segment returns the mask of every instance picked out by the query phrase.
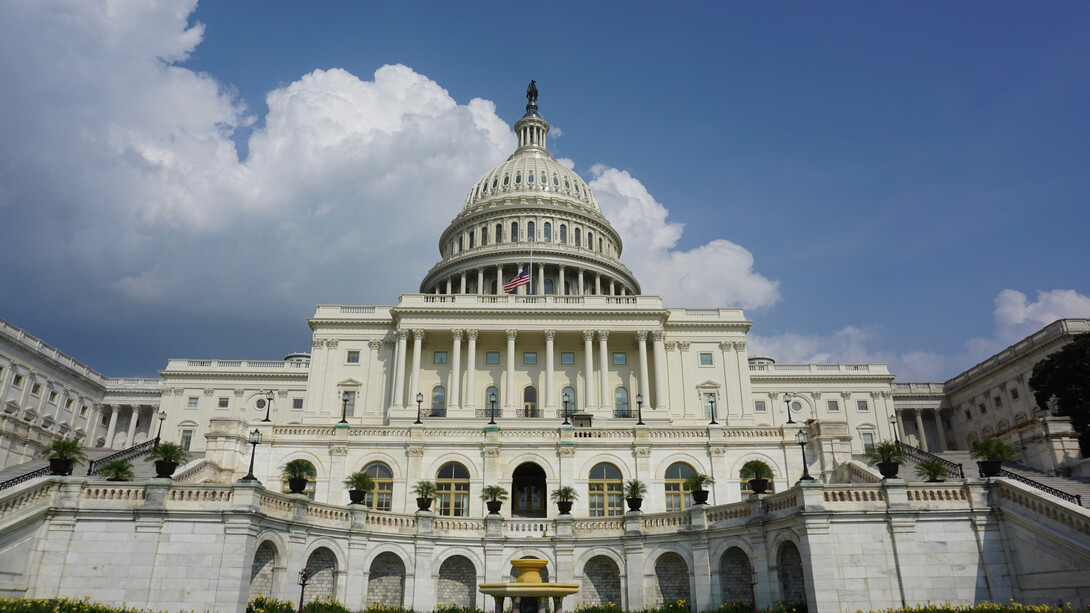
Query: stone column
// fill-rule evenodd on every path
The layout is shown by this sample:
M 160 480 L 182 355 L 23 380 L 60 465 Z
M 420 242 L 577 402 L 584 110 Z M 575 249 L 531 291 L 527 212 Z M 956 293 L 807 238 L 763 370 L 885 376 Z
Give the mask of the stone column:
M 609 281 L 609 295 L 615 295 L 615 283 L 612 277 Z
M 565 268 L 562 264 L 559 268 L 559 285 L 554 293 L 558 295 L 566 295 L 565 288 Z
M 585 294 L 584 275 L 584 271 L 581 267 L 578 272 L 578 296 L 584 296 Z
M 515 288 L 515 295 L 528 295 L 529 284 Z M 525 265 L 522 263 L 517 263 L 515 271 L 517 277 L 523 270 Z M 532 271 L 530 271 L 530 279 L 532 282 Z
M 484 288 L 484 271 L 483 267 L 476 269 L 477 273 L 477 282 L 476 293 L 482 295 L 485 293 Z
M 666 379 L 666 354 L 663 339 L 664 332 L 660 330 L 652 331 L 654 359 L 655 381 L 656 389 L 654 407 L 657 409 L 666 409 L 668 394 Z
M 467 284 L 467 274 L 464 270 L 460 276 L 460 294 L 466 294 Z
M 544 330 L 546 342 L 545 360 L 546 364 L 546 370 L 544 386 L 545 399 L 544 397 L 545 416 L 550 417 L 554 414 L 556 409 L 554 386 L 554 348 L 555 330 L 551 329 Z
M 67 400 L 71 397 L 73 404 L 71 414 L 68 419 L 68 423 L 70 430 L 75 430 L 79 415 L 79 412 L 84 399 L 78 396 L 72 396 L 72 391 L 65 388 L 58 398 L 56 405 L 57 416 L 61 415 Z
M 137 424 L 139 420 L 139 406 L 133 406 L 130 414 L 130 418 L 126 440 L 125 444 L 123 448 L 127 448 L 132 447 L 134 442 Z
M 915 409 L 915 422 L 918 438 L 919 448 L 924 451 L 929 451 L 924 430 L 921 409 Z
M 595 273 L 595 295 L 602 295 L 601 280 L 601 273 Z
M 413 347 L 412 370 L 410 382 L 410 396 L 408 401 L 410 405 L 417 403 L 417 396 L 420 391 L 420 373 L 422 346 L 424 335 L 423 329 L 416 328 L 412 330 L 414 343 Z
M 504 284 L 503 275 L 503 265 L 497 265 L 496 268 L 497 281 L 496 286 L 496 295 L 503 295 L 503 288 Z
M 112 448 L 113 442 L 116 432 L 116 428 L 118 420 L 118 413 L 119 413 L 117 405 L 103 405 L 105 406 L 109 406 L 111 414 L 106 437 L 106 441 L 104 447 L 108 448 Z
M 100 406 L 96 404 L 92 404 L 89 408 L 87 427 L 87 441 L 89 442 L 88 447 L 94 447 L 98 429 L 100 425 L 101 419 Z
M 609 356 L 607 344 L 609 330 L 598 330 L 598 335 L 600 359 L 600 401 L 598 405 L 599 409 L 605 410 L 612 406 L 612 400 L 609 393 L 609 383 L 608 376 Z
M 583 411 L 589 411 L 593 406 L 591 400 L 593 396 L 593 383 L 594 379 L 593 358 L 593 340 L 594 332 L 590 330 L 583 330 L 585 361 L 585 369 L 584 373 L 585 381 L 585 388 L 583 396 Z
M 474 329 L 465 330 L 468 341 L 467 352 L 467 359 L 465 399 L 462 406 L 468 409 L 475 409 L 475 377 L 476 343 L 478 335 L 478 330 Z
M 545 295 L 545 269 L 544 264 L 538 264 L 538 274 L 539 279 L 538 281 L 536 295 L 542 296 Z
M 937 451 L 940 453 L 947 450 L 947 443 L 943 423 L 941 417 L 941 408 L 937 408 L 932 410 L 938 435 L 940 449 Z
M 517 335 L 517 330 L 513 329 L 506 329 L 507 347 L 507 362 L 506 383 L 504 392 L 504 409 L 507 410 L 513 409 L 515 400 L 514 394 L 515 342 Z
M 410 332 L 406 329 L 398 329 L 397 334 L 398 341 L 396 349 L 397 353 L 396 358 L 395 378 L 394 387 L 394 397 L 391 405 L 395 408 L 404 408 L 404 389 L 405 371 L 407 347 L 407 339 Z
M 646 345 L 647 331 L 640 330 L 636 332 L 639 360 L 640 384 L 640 392 L 644 401 L 651 406 L 651 399 L 649 389 L 649 372 L 647 358 L 647 349 Z
M 451 331 L 453 339 L 452 356 L 452 364 L 449 388 L 450 388 L 448 406 L 450 410 L 455 410 L 459 408 L 460 404 L 461 354 L 461 341 L 463 333 L 463 329 L 455 329 Z
M 452 277 L 448 276 L 445 283 L 446 294 L 449 295 L 452 293 Z

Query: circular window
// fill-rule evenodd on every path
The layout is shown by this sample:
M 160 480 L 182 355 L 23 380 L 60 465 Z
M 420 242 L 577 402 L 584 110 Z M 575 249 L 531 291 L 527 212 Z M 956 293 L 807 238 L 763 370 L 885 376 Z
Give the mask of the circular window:
M 802 407 L 800 402 L 793 402 L 791 405 L 792 410 L 796 412 L 800 411 Z
M 261 409 L 265 408 L 266 404 L 266 400 L 264 399 L 258 399 L 256 403 L 257 409 Z

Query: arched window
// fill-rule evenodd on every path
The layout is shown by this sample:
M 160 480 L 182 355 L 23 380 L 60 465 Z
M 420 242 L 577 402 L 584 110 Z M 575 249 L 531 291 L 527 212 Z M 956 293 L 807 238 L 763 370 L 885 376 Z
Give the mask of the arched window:
M 581 244 L 581 232 L 579 228 L 574 229 L 574 242 L 575 246 L 580 246 Z
M 537 409 L 537 397 L 536 388 L 533 386 L 528 386 L 524 389 L 523 400 L 523 406 L 522 417 L 541 417 Z
M 505 187 L 509 185 L 510 178 L 509 175 L 505 175 L 503 179 L 503 186 L 505 186 Z
M 553 282 L 551 278 L 546 278 L 544 285 L 544 294 L 550 295 L 554 293 L 553 288 Z
M 593 233 L 588 231 L 586 234 L 586 245 L 588 249 L 593 249 L 594 243 Z
M 543 239 L 546 242 L 552 242 L 551 226 L 551 222 L 545 222 L 543 226 L 543 230 L 544 234 Z
M 535 229 L 535 222 L 531 221 L 527 225 L 527 233 L 528 241 L 532 242 L 536 240 Z
M 515 179 L 515 184 L 517 185 L 521 184 L 522 180 L 522 178 L 521 173 L 517 173 Z
M 562 411 L 566 412 L 569 417 L 576 411 L 576 394 L 573 387 L 568 386 L 562 389 Z
M 671 465 L 667 468 L 664 478 L 664 485 L 667 511 L 683 510 L 689 507 L 691 500 L 690 491 L 685 485 L 685 480 L 696 473 L 690 465 L 679 462 Z
M 601 238 L 599 238 L 598 241 L 598 251 L 601 253 L 603 250 L 603 242 Z
M 496 224 L 495 231 L 495 241 L 497 244 L 503 242 L 503 228 L 502 224 Z
M 491 416 L 487 411 L 495 410 L 495 415 L 498 416 L 500 415 L 502 399 L 499 394 L 498 386 L 489 386 L 485 392 L 484 401 L 483 405 L 486 411 L 486 416 Z M 495 400 L 494 404 L 489 400 L 494 398 Z
M 967 436 L 967 442 L 969 446 L 978 440 L 978 437 L 976 433 L 969 433 Z
M 618 387 L 615 391 L 614 408 L 616 417 L 623 418 L 627 418 L 633 416 L 629 408 L 629 397 L 627 389 L 624 387 Z
M 528 175 L 528 183 L 533 185 L 534 181 L 534 175 L 533 171 L 530 171 Z
M 431 411 L 430 414 L 431 417 L 446 417 L 445 388 L 442 386 L 435 386 L 432 391 Z
M 752 470 L 745 466 L 743 468 L 739 474 L 741 492 L 744 498 L 753 493 L 753 491 L 749 484 L 756 476 Z M 774 493 L 773 479 L 770 477 L 768 480 L 768 486 L 766 490 L 767 493 Z M 763 462 L 759 462 L 762 464 L 768 469 L 768 474 L 771 474 L 771 469 Z
M 302 494 L 313 500 L 315 499 L 316 485 L 316 478 L 312 477 L 307 479 L 307 484 Z M 282 479 L 282 493 L 289 494 L 290 490 L 288 483 L 288 479 Z M 304 460 L 304 462 L 313 468 L 313 464 Z
M 997 427 L 997 431 L 1001 431 L 1000 432 L 1009 428 L 1009 422 L 1005 420 L 1000 420 L 1002 421 L 999 421 L 996 427 Z
M 561 224 L 559 232 L 560 232 L 560 243 L 567 244 L 568 239 L 567 236 L 567 230 L 566 225 Z
M 375 489 L 365 497 L 365 503 L 370 509 L 389 512 L 392 508 L 392 491 L 393 487 L 392 472 L 386 464 L 381 462 L 374 462 L 367 465 L 363 472 L 372 478 L 375 484 Z
M 457 252 L 461 253 L 464 249 L 464 239 L 461 235 L 458 238 L 457 248 Z
M 590 472 L 588 482 L 588 498 L 591 517 L 618 516 L 623 512 L 621 505 L 622 493 L 622 480 L 621 471 L 611 464 L 601 463 L 594 466 Z
M 469 248 L 472 249 L 476 246 L 475 244 L 475 240 L 476 232 L 472 230 L 468 233 L 469 239 Z
M 488 230 L 487 226 L 481 228 L 481 235 L 482 237 L 481 242 L 482 246 L 488 244 Z
M 469 509 L 469 474 L 466 468 L 457 462 L 451 462 L 444 465 L 439 469 L 436 479 L 438 514 L 448 516 L 467 516 Z
M 520 238 L 519 230 L 519 226 L 518 222 L 511 222 L 510 242 L 518 242 Z

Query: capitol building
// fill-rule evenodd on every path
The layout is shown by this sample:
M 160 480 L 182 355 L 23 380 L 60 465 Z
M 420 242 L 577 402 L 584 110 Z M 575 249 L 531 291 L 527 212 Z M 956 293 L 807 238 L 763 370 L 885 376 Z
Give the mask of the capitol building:
M 875 443 L 901 439 L 919 461 L 933 454 L 956 459 L 974 439 L 999 438 L 1015 446 L 1020 465 L 1050 477 L 1089 475 L 1068 421 L 1035 404 L 1028 382 L 1032 365 L 1090 326 L 1088 320 L 1061 320 L 947 383 L 898 383 L 885 364 L 784 364 L 750 352 L 743 310 L 727 306 L 665 307 L 623 263 L 624 245 L 584 180 L 547 152 L 549 124 L 539 112 L 535 93 L 515 127 L 517 150 L 476 182 L 439 240 L 440 260 L 394 305 L 320 305 L 306 323 L 312 331 L 311 351 L 267 361 L 171 359 L 154 379 L 116 379 L 100 374 L 17 327 L 0 319 L 0 460 L 10 477 L 55 437 L 77 436 L 99 457 L 156 439 L 179 442 L 194 455 L 172 478 L 109 482 L 94 474 L 29 479 L 0 488 L 0 596 L 69 597 L 166 610 L 240 611 L 257 594 L 298 602 L 300 569 L 307 569 L 306 600 L 331 596 L 353 608 L 388 603 L 427 612 L 446 602 L 492 609 L 477 585 L 513 581 L 512 559 L 547 559 L 547 580 L 581 585 L 561 606 L 612 602 L 628 610 L 681 599 L 697 611 L 740 599 L 763 608 L 781 600 L 818 612 L 870 610 L 932 602 L 1090 601 L 1090 513 L 1080 504 L 1013 477 L 980 479 L 974 466 L 942 482 L 921 482 L 903 465 L 900 478 L 884 479 L 862 457 Z M 316 474 L 301 493 L 291 493 L 280 469 L 293 459 L 309 462 Z M 363 504 L 349 504 L 343 479 L 361 470 L 377 483 Z M 498 513 L 489 513 L 479 493 L 496 484 L 511 494 Z M 696 474 L 711 477 L 706 504 L 695 504 L 686 479 Z M 437 490 L 430 510 L 420 510 L 412 488 L 420 481 L 433 481 Z M 761 462 L 772 475 L 766 492 L 755 494 L 748 462 Z M 633 479 L 647 486 L 639 510 L 630 509 L 623 489 Z M 560 513 L 550 494 L 565 486 L 576 491 L 570 513 Z

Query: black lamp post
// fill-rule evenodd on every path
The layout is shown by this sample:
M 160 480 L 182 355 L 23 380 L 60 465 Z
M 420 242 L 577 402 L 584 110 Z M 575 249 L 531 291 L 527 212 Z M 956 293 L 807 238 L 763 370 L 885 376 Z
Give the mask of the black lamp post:
M 709 425 L 718 425 L 716 419 L 716 401 L 714 395 L 713 395 L 708 398 L 711 410 L 711 420 Z
M 259 430 L 255 429 L 249 436 L 249 442 L 252 446 L 252 451 L 248 474 L 239 481 L 242 482 L 257 481 L 257 480 L 254 474 L 254 466 L 256 451 L 256 446 L 261 443 L 262 436 Z
M 796 440 L 801 449 L 803 462 L 803 474 L 799 481 L 813 481 L 814 479 L 808 474 L 808 467 L 806 459 L 805 446 L 809 441 L 809 434 L 804 430 L 799 430 L 796 434 Z
M 570 413 L 568 407 L 572 404 L 570 399 L 566 395 L 563 400 L 563 408 L 564 420 L 563 425 L 570 425 L 569 417 Z
M 638 410 L 638 420 L 637 425 L 645 425 L 642 419 L 642 406 L 643 398 L 642 394 L 637 394 L 636 399 Z
M 298 609 L 298 613 L 302 613 L 305 589 L 309 576 L 306 567 L 300 571 L 299 576 L 298 582 L 301 587 L 300 594 L 300 599 Z
M 423 399 L 423 394 L 418 392 L 416 399 L 418 406 L 418 411 L 417 418 L 414 424 L 422 424 L 421 415 L 421 407 Z
M 889 421 L 892 429 L 895 436 L 895 439 L 899 444 L 900 440 L 899 435 L 898 420 L 895 413 L 894 415 L 891 415 Z
M 784 399 L 787 410 L 787 415 L 788 419 L 786 423 L 791 424 L 796 423 L 792 420 L 791 409 L 792 411 L 791 403 L 792 397 L 793 397 L 791 393 L 784 393 Z
M 155 439 L 154 447 L 158 447 L 160 442 L 163 423 L 167 416 L 166 412 L 161 410 L 158 414 L 159 424 L 157 435 Z
M 337 423 L 343 424 L 347 424 L 346 416 L 347 404 L 350 398 L 351 392 L 345 391 L 342 395 L 342 419 Z
M 489 393 L 490 420 L 489 425 L 496 425 L 495 418 L 496 393 L 494 391 Z
M 265 395 L 266 403 L 266 417 L 261 421 L 265 422 L 269 422 L 271 421 L 270 417 L 271 407 L 273 400 L 274 395 L 272 390 L 268 390 Z

